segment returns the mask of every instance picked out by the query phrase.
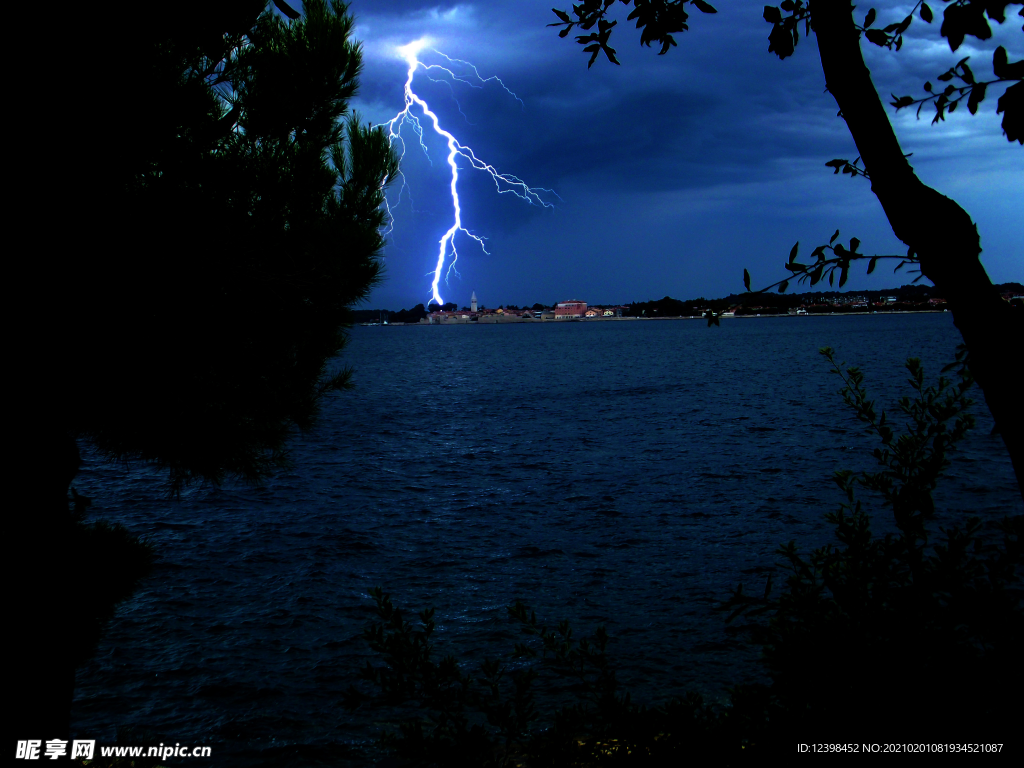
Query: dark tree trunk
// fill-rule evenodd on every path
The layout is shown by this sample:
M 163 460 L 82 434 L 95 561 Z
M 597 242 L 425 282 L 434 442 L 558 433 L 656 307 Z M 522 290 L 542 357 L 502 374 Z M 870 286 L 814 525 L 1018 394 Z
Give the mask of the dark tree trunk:
M 79 455 L 75 440 L 63 430 L 42 427 L 19 447 L 31 463 L 31 475 L 16 478 L 15 482 L 30 488 L 10 532 L 11 561 L 13 565 L 14 601 L 8 636 L 12 643 L 10 686 L 12 708 L 9 723 L 14 739 L 67 739 L 75 679 L 74 639 L 78 631 L 72 586 L 76 577 L 73 571 L 72 532 L 73 522 L 68 503 L 69 485 L 78 471 Z
M 813 25 L 828 90 L 835 97 L 870 176 L 872 188 L 897 236 L 919 256 L 922 273 L 932 281 L 946 299 L 970 353 L 970 366 L 1010 455 L 1023 498 L 1024 494 L 1024 416 L 1020 346 L 1024 336 L 1024 314 L 1001 299 L 980 262 L 980 242 L 977 230 L 969 215 L 954 201 L 922 183 L 903 154 L 863 59 L 849 0 L 815 0 L 813 7 Z

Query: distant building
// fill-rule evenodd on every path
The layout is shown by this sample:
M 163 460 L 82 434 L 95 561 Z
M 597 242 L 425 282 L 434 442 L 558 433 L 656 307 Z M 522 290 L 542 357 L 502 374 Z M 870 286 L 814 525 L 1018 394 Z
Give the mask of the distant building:
M 571 300 L 558 303 L 555 309 L 555 320 L 561 320 L 582 318 L 587 310 L 587 303 L 579 300 Z
M 474 313 L 478 311 L 477 306 L 477 298 L 475 292 L 472 292 L 470 310 Z
M 466 311 L 436 311 L 430 313 L 427 317 L 421 320 L 420 323 L 427 324 L 464 324 L 478 319 Z

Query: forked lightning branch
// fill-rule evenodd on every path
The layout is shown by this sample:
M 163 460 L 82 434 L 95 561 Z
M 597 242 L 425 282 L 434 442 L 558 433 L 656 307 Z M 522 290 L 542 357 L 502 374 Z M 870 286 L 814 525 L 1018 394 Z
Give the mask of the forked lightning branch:
M 428 44 L 429 40 L 421 39 L 396 49 L 408 65 L 407 77 L 404 88 L 404 109 L 385 124 L 391 144 L 404 158 L 406 146 L 402 133 L 404 127 L 415 133 L 420 147 L 429 159 L 423 133 L 424 129 L 419 117 L 413 112 L 416 107 L 429 122 L 432 128 L 447 144 L 447 163 L 450 169 L 450 191 L 452 199 L 453 217 L 451 225 L 439 241 L 436 263 L 432 274 L 431 291 L 432 301 L 444 305 L 439 286 L 443 277 L 446 283 L 451 274 L 458 274 L 455 265 L 458 259 L 456 235 L 461 234 L 475 241 L 484 253 L 488 253 L 483 237 L 474 234 L 464 227 L 458 189 L 459 173 L 457 158 L 462 158 L 469 168 L 489 173 L 499 194 L 513 194 L 531 204 L 549 208 L 554 206 L 542 198 L 539 193 L 555 194 L 552 190 L 530 187 L 523 180 L 512 174 L 499 172 L 496 168 L 480 159 L 471 148 L 462 144 L 448 131 L 441 127 L 439 118 L 413 88 L 414 77 L 418 68 L 422 67 L 426 71 L 435 70 L 447 75 L 454 81 L 472 85 L 467 76 L 458 76 L 449 68 L 438 65 L 427 65 L 419 60 L 419 54 Z M 452 63 L 464 64 L 473 72 L 472 76 L 482 84 L 494 80 L 511 96 L 522 103 L 520 99 L 496 77 L 484 79 L 472 64 L 448 57 L 438 51 L 432 52 Z M 407 181 L 403 175 L 402 189 Z

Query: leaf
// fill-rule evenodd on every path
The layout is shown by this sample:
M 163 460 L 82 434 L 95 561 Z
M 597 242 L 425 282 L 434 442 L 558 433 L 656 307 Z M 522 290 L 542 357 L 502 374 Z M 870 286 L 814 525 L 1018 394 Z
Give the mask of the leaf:
M 939 81 L 946 82 L 950 81 L 954 76 L 952 71 L 947 71 L 949 72 L 944 73 L 937 78 Z
M 868 268 L 867 269 L 866 274 L 870 275 L 874 271 L 877 261 L 877 257 L 872 257 L 869 262 Z
M 1024 79 L 1024 61 L 1019 61 L 1011 63 L 1008 62 L 1006 50 L 1001 46 L 996 49 L 993 58 L 993 69 L 994 73 L 999 79 L 1008 80 L 1017 80 Z
M 966 83 L 972 84 L 975 82 L 973 74 L 971 70 L 965 60 L 960 65 L 963 73 L 962 78 Z
M 850 249 L 849 249 L 851 253 L 856 253 L 861 241 L 855 237 L 850 239 Z
M 830 270 L 829 275 L 829 284 L 831 288 L 834 284 L 834 270 Z
M 769 52 L 773 52 L 782 60 L 792 55 L 795 49 L 795 42 L 793 34 L 781 24 L 777 24 L 773 28 L 769 35 Z
M 997 101 L 997 113 L 1004 113 L 1002 128 L 1008 140 L 1024 144 L 1024 81 L 1009 87 Z
M 562 21 L 567 23 L 571 23 L 571 19 L 568 14 L 563 11 L 557 10 L 559 9 L 552 8 L 552 12 L 556 14 Z
M 962 8 L 955 3 L 946 7 L 944 11 L 943 20 L 940 30 L 940 35 L 946 37 L 951 51 L 956 51 L 963 42 L 966 32 L 967 18 L 970 13 L 969 8 Z
M 745 288 L 749 293 L 750 290 L 750 276 L 748 270 L 744 268 L 743 275 L 743 280 Z
M 933 14 L 930 8 L 927 4 L 922 4 L 920 11 L 920 15 L 921 19 L 927 23 L 931 23 L 933 19 Z
M 972 89 L 968 101 L 968 108 L 971 114 L 976 114 L 978 106 L 985 97 L 987 84 L 983 82 L 981 83 L 977 83 Z
M 782 19 L 781 11 L 776 7 L 764 6 L 763 15 L 764 20 L 769 23 L 776 24 L 781 23 Z
M 718 12 L 714 7 L 707 3 L 702 0 L 692 0 L 692 4 L 696 7 L 702 12 L 708 14 L 714 14 Z
M 811 279 L 810 283 L 812 286 L 819 282 L 822 276 L 823 266 L 818 266 L 815 270 L 811 275 Z
M 848 277 L 848 272 L 849 268 L 846 264 L 842 267 L 839 285 L 840 289 L 846 284 Z
M 930 92 L 932 91 L 932 84 L 930 81 L 925 83 L 923 87 L 925 91 Z
M 881 47 L 887 46 L 889 42 L 889 37 L 887 33 L 878 29 L 866 29 L 865 35 L 869 42 Z
M 913 20 L 913 15 L 909 15 L 896 27 L 896 34 L 898 35 L 903 33 L 909 27 Z
M 867 14 L 865 18 L 864 25 L 865 28 L 870 27 L 874 20 L 876 16 L 876 12 L 874 8 L 871 8 Z
M 783 280 L 779 285 L 778 289 L 779 293 L 784 293 L 788 287 L 788 280 Z
M 841 232 L 837 229 L 833 235 L 830 240 L 830 245 L 835 242 L 835 241 L 838 237 L 840 233 Z
M 798 251 L 799 241 L 797 241 L 791 250 L 789 257 L 789 262 L 792 263 L 795 259 L 797 255 Z
M 1003 46 L 999 46 L 995 51 L 993 55 L 993 71 L 996 77 L 1001 79 L 1005 76 L 1003 74 L 1008 63 L 1008 58 L 1006 50 Z

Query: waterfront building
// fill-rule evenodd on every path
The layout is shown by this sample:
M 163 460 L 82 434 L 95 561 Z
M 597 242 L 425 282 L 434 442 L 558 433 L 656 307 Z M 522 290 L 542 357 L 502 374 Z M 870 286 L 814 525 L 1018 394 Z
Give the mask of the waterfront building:
M 555 309 L 555 319 L 560 320 L 575 319 L 582 318 L 587 309 L 587 303 L 576 299 L 558 303 Z
M 477 298 L 475 292 L 472 292 L 470 308 L 471 312 L 477 312 Z

